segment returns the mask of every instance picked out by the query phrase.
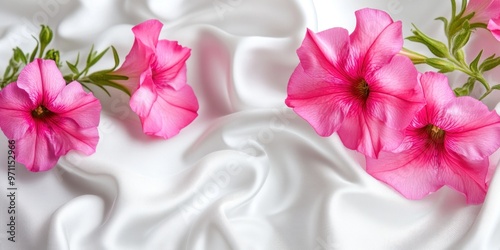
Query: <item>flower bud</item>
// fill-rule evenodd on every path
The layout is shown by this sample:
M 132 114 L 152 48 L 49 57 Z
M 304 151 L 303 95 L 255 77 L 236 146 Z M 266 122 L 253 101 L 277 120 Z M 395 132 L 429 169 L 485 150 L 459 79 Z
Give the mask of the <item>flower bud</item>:
M 463 50 L 461 49 L 460 49 L 454 52 L 454 54 L 455 58 L 460 62 L 465 62 L 465 55 Z
M 401 55 L 403 55 L 407 57 L 415 64 L 421 64 L 426 62 L 424 61 L 428 58 L 427 57 L 423 55 L 405 48 L 401 48 L 403 49 L 398 53 Z
M 415 27 L 415 31 L 414 29 L 413 32 L 415 36 L 407 38 L 410 40 L 421 43 L 428 47 L 431 52 L 436 56 L 442 58 L 447 57 L 447 55 L 449 55 L 447 46 L 443 43 L 426 35 Z
M 48 50 L 44 58 L 45 59 L 50 59 L 56 62 L 56 65 L 60 65 L 60 55 L 59 51 L 54 49 L 49 49 L 51 50 Z
M 441 59 L 437 58 L 428 58 L 425 60 L 427 64 L 437 69 L 442 73 L 451 72 L 455 70 L 455 68 L 454 64 L 446 60 Z
M 27 60 L 25 55 L 23 51 L 18 47 L 14 48 L 16 49 L 13 49 L 14 52 L 13 57 L 14 61 L 19 63 L 21 62 L 25 64 L 27 64 Z
M 456 96 L 458 97 L 462 96 L 466 96 L 469 95 L 469 91 L 467 87 L 458 87 L 460 88 L 456 88 L 453 90 Z
M 461 30 L 454 36 L 453 41 L 453 51 L 456 51 L 462 48 L 467 44 L 469 40 L 471 35 L 471 31 L 469 23 L 466 21 L 463 26 Z
M 44 47 L 49 44 L 52 40 L 53 37 L 53 33 L 49 26 L 45 26 L 47 25 L 42 25 L 42 30 L 40 31 L 39 38 L 40 42 L 42 46 L 43 47 Z
M 496 57 L 492 56 L 484 60 L 479 69 L 480 69 L 481 72 L 485 72 L 493 69 L 500 65 L 500 57 Z

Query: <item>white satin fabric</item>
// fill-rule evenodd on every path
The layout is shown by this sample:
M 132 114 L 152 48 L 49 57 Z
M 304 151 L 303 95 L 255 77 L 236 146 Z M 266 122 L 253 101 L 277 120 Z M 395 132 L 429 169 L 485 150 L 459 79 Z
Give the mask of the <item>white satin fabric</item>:
M 36 26 L 42 21 L 48 22 L 56 33 L 54 45 L 61 49 L 64 60 L 74 59 L 79 50 L 84 56 L 93 42 L 99 50 L 114 44 L 123 59 L 133 42 L 132 26 L 149 18 L 157 18 L 165 24 L 161 38 L 175 40 L 193 49 L 188 64 L 188 81 L 193 86 L 200 103 L 199 117 L 177 136 L 169 140 L 155 139 L 142 134 L 139 120 L 128 107 L 128 98 L 113 90 L 113 100 L 97 90 L 104 107 L 99 128 L 101 138 L 95 154 L 87 157 L 72 153 L 62 158 L 55 169 L 42 173 L 31 173 L 17 165 L 17 243 L 7 241 L 7 140 L 0 134 L 0 249 L 92 250 L 225 249 L 287 250 L 352 249 L 500 249 L 500 174 L 495 175 L 484 205 L 466 205 L 464 197 L 446 187 L 420 201 L 408 201 L 391 188 L 369 176 L 364 170 L 362 156 L 344 148 L 336 135 L 326 138 L 319 137 L 309 125 L 284 105 L 287 81 L 298 61 L 295 51 L 302 41 L 307 26 L 316 31 L 339 25 L 352 31 L 355 25 L 354 10 L 366 7 L 385 9 L 397 20 L 403 20 L 405 36 L 409 34 L 412 22 L 431 35 L 441 33 L 442 26 L 431 18 L 450 14 L 448 1 L 376 0 L 174 0 L 120 1 L 18 0 L 0 2 L 0 69 L 4 69 L 13 47 L 31 48 L 34 44 L 28 34 L 38 32 Z M 488 98 L 489 107 L 494 108 L 500 99 L 498 95 Z M 113 65 L 109 56 L 97 68 Z M 492 166 L 499 166 L 499 152 L 491 160 Z M 481 43 L 491 37 L 484 33 Z

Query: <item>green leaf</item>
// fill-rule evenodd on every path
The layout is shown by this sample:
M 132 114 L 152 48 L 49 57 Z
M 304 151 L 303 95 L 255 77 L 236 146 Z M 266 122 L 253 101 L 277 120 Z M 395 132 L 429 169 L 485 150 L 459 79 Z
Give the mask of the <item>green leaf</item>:
M 491 87 L 491 89 L 500 90 L 500 84 L 496 85 L 495 85 Z
M 448 56 L 448 50 L 447 46 L 443 43 L 426 35 L 422 32 L 414 25 L 414 30 L 412 30 L 413 34 L 417 37 L 419 37 L 417 39 L 411 38 L 427 46 L 428 48 L 435 56 L 443 58 Z
M 128 80 L 129 78 L 129 77 L 121 75 L 116 75 L 112 73 L 114 71 L 108 70 L 103 70 L 101 71 L 95 72 L 88 76 L 89 78 L 90 79 L 94 81 L 101 80 Z
M 493 55 L 484 60 L 479 67 L 479 71 L 481 72 L 485 72 L 493 69 L 500 65 L 500 57 L 495 57 L 495 55 Z
M 114 46 L 111 46 L 113 54 L 115 64 L 113 68 L 110 70 L 113 71 L 119 66 L 120 61 L 118 53 Z
M 444 30 L 446 35 L 448 35 L 448 24 L 449 24 L 448 20 L 444 17 L 439 17 L 434 20 L 439 20 L 443 22 L 444 26 Z
M 459 12 L 459 16 L 461 16 L 465 11 L 467 6 L 467 2 L 469 1 L 463 0 L 462 1 L 460 14 Z
M 74 64 L 75 67 L 78 67 L 79 62 L 80 58 L 80 53 L 78 53 L 77 56 L 76 60 Z
M 468 88 L 460 87 L 458 88 L 456 88 L 453 90 L 456 96 L 458 97 L 462 96 L 466 96 L 470 94 L 469 93 L 467 89 Z
M 73 81 L 74 81 L 73 76 L 74 75 L 66 75 L 62 77 L 65 79 L 65 80 L 67 84 Z
M 454 56 L 459 62 L 464 63 L 465 63 L 465 55 L 463 49 L 460 49 L 454 52 Z
M 105 84 L 103 84 L 99 82 L 93 82 L 91 83 L 98 87 L 102 90 L 110 97 L 111 97 L 111 95 L 107 89 L 105 88 L 104 87 Z
M 474 72 L 479 72 L 478 65 L 478 64 L 483 52 L 483 50 L 481 50 L 479 54 L 476 57 L 471 63 L 470 65 L 470 69 Z
M 105 49 L 105 50 L 98 54 L 91 60 L 89 65 L 88 66 L 89 68 L 94 65 L 106 54 L 109 49 L 109 47 Z
M 128 80 L 129 78 L 130 77 L 119 75 L 107 75 L 107 79 L 110 80 Z
M 27 58 L 26 57 L 23 51 L 18 47 L 17 46 L 14 50 L 14 57 L 17 62 L 21 62 L 25 64 L 25 65 L 28 64 Z
M 38 51 L 39 45 L 39 41 L 34 37 L 32 37 L 36 40 L 37 44 L 33 51 L 32 50 L 31 56 L 29 62 L 33 62 L 35 58 Z
M 87 63 L 87 69 L 89 64 L 90 65 L 91 60 L 92 62 L 94 51 L 94 45 L 92 45 L 90 50 L 89 55 L 88 54 L 86 65 Z
M 68 67 L 72 72 L 73 73 L 76 75 L 80 74 L 79 73 L 79 71 L 77 67 L 75 67 L 77 66 L 72 64 L 68 61 L 66 61 L 66 63 Z
M 452 47 L 452 51 L 454 52 L 462 48 L 467 44 L 469 40 L 471 35 L 471 31 L 470 26 L 468 21 L 465 21 L 462 26 L 461 30 L 455 35 L 453 35 L 452 42 L 453 40 Z
M 424 41 L 424 40 L 417 36 L 410 36 L 405 38 L 408 40 L 413 42 L 422 43 L 423 45 Z
M 80 83 L 84 88 L 91 92 L 93 92 L 86 84 L 82 83 Z
M 476 78 L 474 77 L 469 77 L 466 83 L 461 87 L 454 89 L 455 95 L 458 96 L 465 96 L 470 95 L 474 87 L 476 80 Z
M 451 7 L 452 13 L 452 17 L 453 19 L 456 15 L 456 2 L 455 0 L 451 0 L 451 4 L 452 8 Z
M 473 29 L 481 28 L 483 29 L 487 29 L 487 24 L 483 23 L 474 23 L 470 25 L 470 28 Z
M 463 86 L 465 88 L 467 88 L 469 94 L 471 93 L 474 87 L 476 80 L 476 78 L 474 77 L 469 77 L 467 81 Z
M 434 68 L 439 69 L 439 72 L 444 73 L 451 72 L 455 70 L 455 68 L 454 64 L 446 60 L 438 58 L 428 58 L 425 60 L 427 64 Z
M 467 22 L 473 17 L 473 13 L 470 14 L 464 17 L 462 17 L 451 22 L 450 23 L 449 28 L 449 32 L 448 37 L 449 39 L 453 37 L 455 34 L 461 30 L 465 22 Z
M 12 66 L 8 65 L 5 72 L 4 73 L 3 79 L 6 80 L 9 78 L 9 74 L 10 74 L 12 70 Z
M 131 96 L 131 94 L 128 89 L 123 86 L 112 81 L 106 80 L 99 80 L 101 81 L 97 81 L 96 84 L 99 84 L 103 86 L 109 86 L 117 89 L 122 91 L 128 95 L 129 96 Z

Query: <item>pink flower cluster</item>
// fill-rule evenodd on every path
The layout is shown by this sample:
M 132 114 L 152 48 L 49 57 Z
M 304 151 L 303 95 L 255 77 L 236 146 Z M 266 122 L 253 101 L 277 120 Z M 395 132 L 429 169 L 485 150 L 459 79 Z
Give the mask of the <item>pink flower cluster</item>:
M 488 182 L 489 156 L 500 147 L 500 115 L 491 111 L 481 102 L 470 97 L 455 97 L 444 75 L 436 73 L 419 74 L 409 59 L 399 54 L 403 44 L 401 23 L 393 21 L 387 13 L 372 9 L 363 9 L 356 12 L 357 24 L 352 34 L 342 28 L 333 28 L 316 34 L 309 29 L 301 46 L 297 51 L 300 62 L 290 78 L 286 104 L 309 123 L 320 136 L 328 136 L 336 132 L 345 146 L 363 153 L 366 157 L 366 168 L 368 173 L 393 187 L 406 197 L 412 199 L 419 199 L 445 185 L 465 194 L 469 203 L 481 203 L 485 198 Z
M 8 85 L 0 91 L 0 128 L 10 140 L 15 140 L 17 145 L 16 160 L 35 172 L 48 170 L 55 166 L 59 158 L 73 149 L 89 155 L 95 152 L 99 137 L 97 128 L 100 119 L 101 103 L 90 93 L 86 93 L 82 88 L 81 84 L 75 81 L 67 85 L 56 63 L 51 60 L 36 59 L 23 68 L 17 81 Z M 180 130 L 189 124 L 197 117 L 198 103 L 192 88 L 186 82 L 186 61 L 190 55 L 190 49 L 181 46 L 176 42 L 158 39 L 162 26 L 158 20 L 149 20 L 134 27 L 135 42 L 123 65 L 114 74 L 128 76 L 128 80 L 119 82 L 132 93 L 130 107 L 140 117 L 144 133 L 164 138 L 169 138 L 178 134 Z

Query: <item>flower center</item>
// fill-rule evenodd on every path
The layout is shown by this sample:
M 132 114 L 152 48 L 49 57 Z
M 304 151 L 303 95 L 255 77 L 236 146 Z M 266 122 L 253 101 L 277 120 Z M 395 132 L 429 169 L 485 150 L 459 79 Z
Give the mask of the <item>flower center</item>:
M 440 143 L 444 142 L 445 132 L 445 131 L 438 127 L 432 124 L 430 124 L 426 126 L 426 130 L 429 136 L 429 139 L 436 143 Z
M 362 99 L 365 100 L 368 98 L 370 91 L 368 83 L 363 79 L 361 79 L 359 83 L 356 85 L 355 90 L 355 94 Z
M 41 105 L 35 109 L 31 111 L 31 114 L 33 118 L 35 118 L 40 119 L 45 118 L 52 115 L 53 113 L 45 107 Z

